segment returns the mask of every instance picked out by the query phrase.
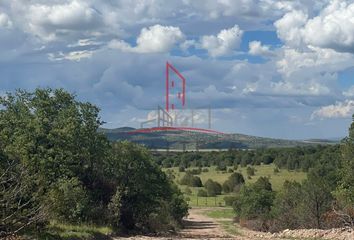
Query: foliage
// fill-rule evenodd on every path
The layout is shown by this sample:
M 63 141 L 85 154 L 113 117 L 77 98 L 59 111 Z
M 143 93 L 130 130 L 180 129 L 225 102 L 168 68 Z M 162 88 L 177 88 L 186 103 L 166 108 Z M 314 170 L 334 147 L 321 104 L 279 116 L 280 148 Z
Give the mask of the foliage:
M 186 185 L 192 187 L 202 187 L 202 183 L 201 179 L 197 176 L 193 176 L 190 172 L 188 172 L 181 178 L 180 183 L 182 185 Z
M 343 160 L 339 172 L 340 180 L 335 192 L 335 196 L 337 201 L 338 208 L 339 208 L 337 212 L 340 216 L 344 222 L 346 224 L 354 227 L 354 166 L 354 121 L 351 125 L 349 129 L 349 133 L 348 137 L 344 139 L 344 143 L 342 146 Z M 354 116 L 353 114 L 353 120 L 354 120 Z
M 207 197 L 208 195 L 208 193 L 203 189 L 199 189 L 201 190 L 198 190 L 197 196 L 200 197 Z
M 246 170 L 247 171 L 247 175 L 250 176 L 254 176 L 255 174 L 255 168 L 248 166 Z
M 273 201 L 275 197 L 275 193 L 269 188 L 270 184 L 267 178 L 259 178 L 255 183 L 248 186 L 242 186 L 238 196 L 236 197 L 236 201 L 234 202 L 233 207 L 237 216 L 242 219 L 253 219 L 257 218 L 261 219 L 264 223 L 271 218 L 271 208 L 273 205 Z M 266 228 L 262 230 L 267 230 Z
M 208 196 L 211 197 L 218 195 L 220 195 L 222 191 L 222 187 L 221 184 L 210 179 L 209 179 L 204 183 L 204 187 L 206 188 Z
M 241 173 L 235 172 L 237 173 L 233 173 L 223 184 L 222 187 L 224 192 L 227 193 L 235 191 L 237 191 L 240 186 L 245 183 L 245 181 Z
M 1 219 L 0 230 L 2 234 L 6 234 L 30 227 L 31 223 L 53 219 L 73 223 L 86 222 L 102 224 L 111 224 L 117 228 L 151 230 L 149 220 L 155 214 L 165 209 L 166 222 L 179 222 L 183 216 L 187 214 L 188 209 L 182 194 L 152 160 L 150 153 L 142 147 L 126 142 L 111 144 L 102 133 L 97 130 L 102 123 L 99 117 L 99 109 L 94 105 L 77 101 L 75 96 L 61 89 L 54 90 L 49 89 L 37 89 L 31 93 L 19 90 L 12 94 L 10 93 L 0 98 L 0 173 L 1 183 L 0 196 Z
M 38 188 L 31 179 L 31 176 L 29 175 L 27 170 L 15 161 L 7 159 L 2 153 L 0 148 L 0 224 L 0 238 L 15 234 L 24 228 L 28 228 L 45 221 L 46 219 L 46 210 L 43 205 L 38 200 Z
M 50 208 L 51 215 L 52 219 L 62 221 L 66 221 L 69 223 L 80 223 L 88 219 L 89 207 L 89 201 L 87 193 L 82 184 L 77 178 L 72 178 L 70 179 L 59 179 L 50 190 L 46 202 Z

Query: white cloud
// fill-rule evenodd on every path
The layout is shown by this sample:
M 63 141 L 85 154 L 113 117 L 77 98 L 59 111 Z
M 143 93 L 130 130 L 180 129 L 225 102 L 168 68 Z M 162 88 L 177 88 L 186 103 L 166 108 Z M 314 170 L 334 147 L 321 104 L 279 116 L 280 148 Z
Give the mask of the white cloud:
M 147 28 L 143 28 L 140 33 L 136 41 L 137 45 L 134 47 L 124 41 L 120 40 L 114 40 L 110 42 L 109 47 L 119 49 L 123 51 L 129 52 L 146 53 L 158 53 L 167 52 L 173 48 L 176 44 L 184 40 L 185 37 L 181 30 L 177 27 L 169 26 L 162 26 L 158 24 Z
M 281 19 L 277 20 L 274 24 L 277 30 L 278 35 L 288 46 L 296 48 L 305 48 L 309 46 L 313 46 L 323 48 L 329 48 L 339 52 L 354 52 L 354 3 L 349 3 L 348 1 L 332 0 L 328 6 L 321 10 L 319 14 L 311 18 L 308 15 L 305 11 L 298 10 L 294 10 L 284 15 Z
M 344 118 L 351 117 L 351 116 L 354 112 L 354 100 L 347 100 L 343 102 L 336 102 L 335 104 L 327 106 L 322 107 L 319 109 L 313 112 L 311 116 L 311 119 L 318 118 L 322 119 L 325 118 Z
M 93 30 L 99 25 L 100 17 L 96 10 L 91 7 L 87 2 L 79 0 L 75 0 L 67 3 L 52 5 L 38 4 L 29 5 L 26 16 L 28 20 L 27 27 L 28 25 L 28 32 L 33 34 L 46 41 L 51 41 L 56 40 L 58 36 L 67 35 L 73 32 L 83 32 L 86 30 Z
M 212 35 L 204 36 L 201 38 L 201 42 L 200 47 L 207 50 L 209 54 L 213 57 L 223 56 L 227 55 L 231 55 L 235 49 L 239 47 L 242 38 L 243 32 L 239 27 L 240 26 L 236 25 L 233 27 L 228 29 L 224 29 L 219 32 L 216 36 Z
M 343 92 L 343 95 L 346 97 L 354 97 L 354 85 L 352 86 L 348 89 L 348 90 Z
M 6 28 L 11 28 L 12 26 L 12 22 L 9 18 L 7 14 L 3 13 L 0 12 L 0 29 L 1 27 Z
M 294 47 L 298 47 L 302 44 L 303 40 L 302 33 L 301 35 L 302 27 L 305 25 L 308 18 L 307 14 L 301 11 L 295 11 L 297 10 L 287 13 L 281 18 L 274 23 L 275 26 L 279 37 L 281 39 L 289 46 Z
M 50 53 L 48 55 L 49 60 L 54 61 L 67 60 L 76 61 L 80 61 L 85 58 L 91 58 L 93 53 L 93 51 L 84 50 L 82 51 L 73 51 L 65 54 L 62 52 L 56 53 L 58 54 Z
M 342 70 L 346 69 L 354 64 L 354 55 L 347 53 L 339 53 L 331 49 L 324 49 L 316 47 L 309 47 L 308 51 L 302 51 L 290 48 L 284 48 L 283 52 L 283 56 L 277 61 L 277 65 L 279 72 L 283 73 L 284 75 L 288 76 L 297 71 L 301 71 L 308 70 L 311 72 L 331 72 L 333 73 Z
M 253 55 L 266 56 L 274 56 L 274 55 L 273 51 L 270 50 L 270 46 L 268 45 L 262 45 L 260 41 L 251 41 L 253 42 L 249 42 L 249 54 Z
M 329 48 L 333 49 L 337 51 L 350 52 L 354 52 L 354 3 L 349 4 L 347 1 L 343 1 L 335 0 L 317 16 L 309 20 L 304 28 L 304 35 L 305 41 L 309 44 L 317 46 L 324 48 Z

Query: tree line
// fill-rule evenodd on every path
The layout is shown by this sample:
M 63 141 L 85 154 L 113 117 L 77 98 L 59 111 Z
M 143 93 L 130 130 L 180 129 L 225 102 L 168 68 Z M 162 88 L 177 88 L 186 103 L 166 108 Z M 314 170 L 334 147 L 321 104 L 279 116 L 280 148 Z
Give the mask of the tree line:
M 300 170 L 306 172 L 317 165 L 326 163 L 335 164 L 338 160 L 341 154 L 340 145 L 319 145 L 315 146 L 298 147 L 288 148 L 271 148 L 250 150 L 234 149 L 229 149 L 228 151 L 200 152 L 191 152 L 177 153 L 173 152 L 165 153 L 154 152 L 154 159 L 157 164 L 165 168 L 175 167 L 184 168 L 189 168 L 194 167 L 198 168 L 216 166 L 218 171 L 226 171 L 228 166 L 229 167 L 239 166 L 244 167 L 251 165 L 259 165 L 264 164 L 266 165 L 274 163 L 276 167 L 289 170 Z
M 33 92 L 19 90 L 0 97 L 0 237 L 27 232 L 39 232 L 53 220 L 65 223 L 84 223 L 109 225 L 118 231 L 157 231 L 163 229 L 172 229 L 178 226 L 188 211 L 188 206 L 180 191 L 155 163 L 149 151 L 142 147 L 128 142 L 110 143 L 105 136 L 97 131 L 102 122 L 99 117 L 99 109 L 90 103 L 77 101 L 76 96 L 61 89 L 48 89 L 37 89 Z

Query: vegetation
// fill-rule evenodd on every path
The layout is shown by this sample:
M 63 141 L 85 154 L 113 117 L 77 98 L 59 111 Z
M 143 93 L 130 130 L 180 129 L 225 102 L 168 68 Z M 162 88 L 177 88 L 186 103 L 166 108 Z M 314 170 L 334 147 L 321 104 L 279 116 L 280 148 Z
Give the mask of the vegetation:
M 98 117 L 99 109 L 91 104 L 77 101 L 73 95 L 62 90 L 38 89 L 33 92 L 18 91 L 0 98 L 0 227 L 0 237 L 35 229 L 40 230 L 54 220 L 60 223 L 109 225 L 118 231 L 128 230 L 153 231 L 175 227 L 187 213 L 188 207 L 181 192 L 153 161 L 149 152 L 142 147 L 128 142 L 110 143 L 103 134 L 97 131 L 102 122 Z

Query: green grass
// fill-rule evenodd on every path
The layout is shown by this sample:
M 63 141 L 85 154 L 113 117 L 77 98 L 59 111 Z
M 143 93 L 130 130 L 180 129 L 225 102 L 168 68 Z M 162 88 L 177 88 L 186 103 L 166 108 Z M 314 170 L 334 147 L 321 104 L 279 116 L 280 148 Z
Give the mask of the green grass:
M 229 220 L 225 221 L 218 221 L 221 225 L 224 230 L 228 233 L 232 235 L 241 235 L 241 232 L 240 234 L 239 230 L 235 224 L 231 221 L 227 221 Z
M 216 220 L 226 232 L 232 235 L 241 235 L 238 228 L 233 222 L 234 212 L 232 208 L 222 208 L 220 209 L 212 209 L 208 210 L 203 213 L 204 214 L 209 217 L 216 219 Z
M 83 224 L 78 225 L 64 224 L 52 221 L 43 233 L 41 233 L 38 239 L 48 240 L 55 239 L 76 240 L 91 239 L 99 239 L 103 240 L 110 239 L 109 236 L 112 232 L 111 228 L 104 226 L 99 226 Z
M 255 170 L 256 168 L 255 174 L 250 180 L 247 176 L 246 169 L 248 167 L 240 167 L 234 172 L 239 172 L 243 174 L 246 184 L 254 183 L 259 177 L 263 176 L 269 178 L 273 188 L 273 190 L 278 191 L 282 188 L 283 183 L 287 180 L 300 182 L 306 179 L 306 173 L 299 171 L 289 171 L 281 168 L 279 173 L 274 173 L 275 164 L 271 164 L 269 165 L 264 165 L 254 166 Z M 227 195 L 221 195 L 216 197 L 216 199 L 213 197 L 204 198 L 206 197 L 197 197 L 196 194 L 199 188 L 192 188 L 191 186 L 192 194 L 187 196 L 190 199 L 189 204 L 191 206 L 205 206 L 210 207 L 221 206 L 225 206 L 224 197 Z M 222 184 L 223 184 L 232 173 L 227 172 L 225 173 L 215 170 L 216 166 L 208 167 L 209 172 L 202 172 L 199 176 L 204 184 L 209 178 Z M 175 183 L 186 173 L 178 171 L 178 167 L 170 168 L 175 176 Z M 183 192 L 186 187 L 179 185 L 180 188 Z M 164 169 L 165 172 L 168 169 Z
M 235 215 L 235 213 L 233 209 L 231 208 L 224 208 L 215 210 L 208 211 L 207 210 L 206 215 L 212 218 L 218 219 L 223 218 L 228 218 L 232 219 Z

